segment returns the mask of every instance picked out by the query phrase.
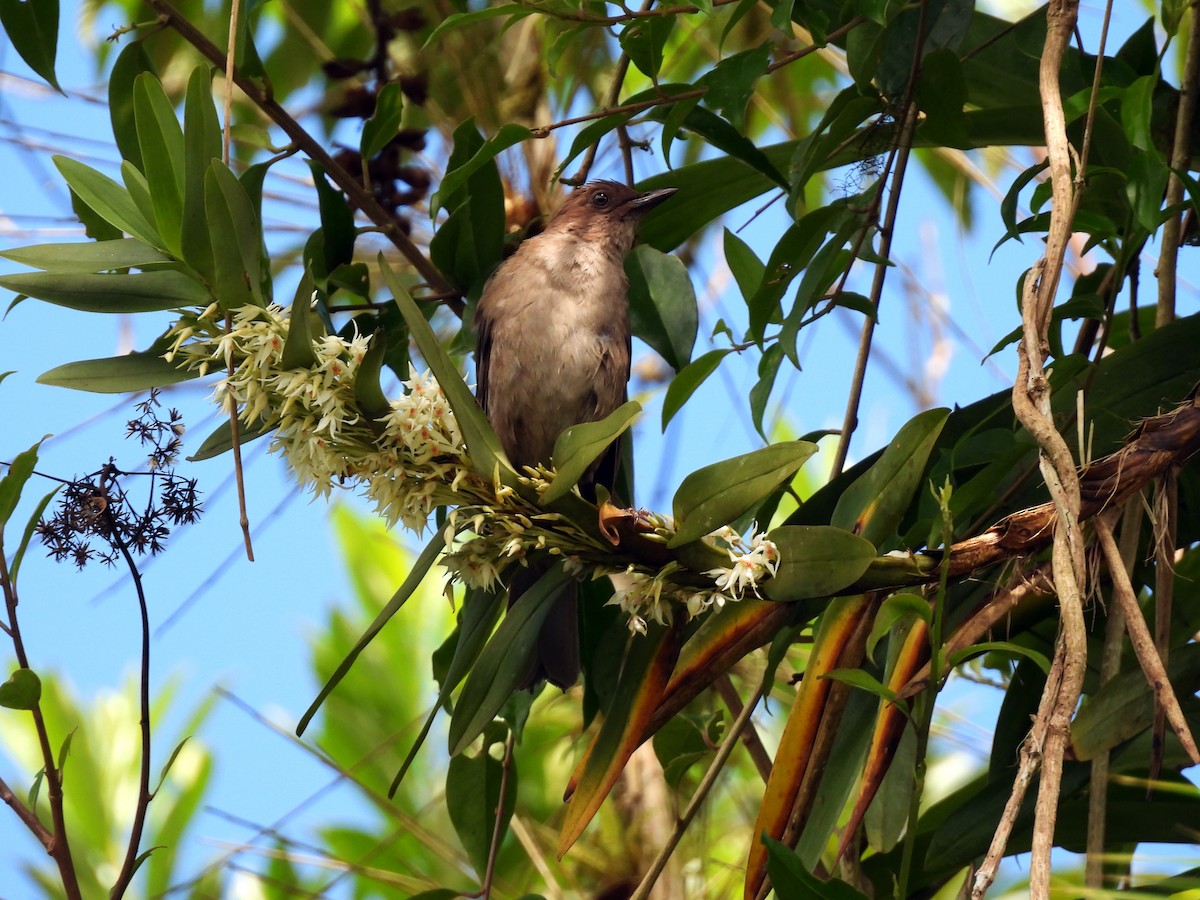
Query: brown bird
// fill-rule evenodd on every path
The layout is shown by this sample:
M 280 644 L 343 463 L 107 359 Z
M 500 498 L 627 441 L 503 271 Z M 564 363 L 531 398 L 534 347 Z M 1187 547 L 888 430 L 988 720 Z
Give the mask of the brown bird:
M 477 396 L 511 462 L 518 467 L 550 462 L 555 440 L 568 426 L 602 419 L 624 403 L 630 368 L 630 333 L 627 278 L 622 263 L 635 244 L 638 226 L 647 212 L 677 192 L 672 187 L 643 193 L 615 181 L 596 181 L 572 192 L 541 234 L 528 239 L 493 274 L 484 288 L 473 320 L 477 333 Z M 576 681 L 579 670 L 576 594 L 573 582 L 556 602 L 540 634 L 537 655 L 525 684 L 531 686 L 543 678 L 564 689 Z M 517 570 L 509 585 L 509 606 L 548 568 L 536 562 Z M 593 497 L 597 480 L 611 489 L 616 465 L 603 459 L 579 482 L 584 495 Z

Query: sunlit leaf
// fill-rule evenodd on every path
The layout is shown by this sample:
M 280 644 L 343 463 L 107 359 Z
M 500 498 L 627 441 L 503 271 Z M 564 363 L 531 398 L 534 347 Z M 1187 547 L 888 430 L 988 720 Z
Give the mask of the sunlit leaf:
M 570 491 L 611 444 L 631 426 L 641 411 L 641 404 L 635 401 L 628 401 L 608 416 L 598 421 L 574 425 L 563 431 L 556 440 L 552 457 L 557 474 L 542 496 L 542 503 L 550 504 Z
M 682 370 L 690 361 L 698 327 L 698 314 L 695 293 L 686 268 L 678 257 L 663 254 L 651 247 L 643 245 L 636 248 L 625 260 L 625 269 L 629 279 L 630 320 L 633 333 L 657 351 L 676 372 Z
M 400 128 L 403 110 L 403 92 L 400 83 L 385 84 L 377 96 L 374 113 L 363 125 L 359 151 L 364 159 L 370 159 L 377 155 L 396 134 Z
M 0 706 L 11 709 L 30 710 L 36 708 L 41 696 L 41 683 L 39 678 L 30 668 L 18 668 L 7 681 L 0 685 Z
M 64 274 L 94 274 L 114 270 L 145 267 L 172 263 L 171 259 L 143 242 L 133 238 L 77 243 L 51 243 L 0 251 L 1 257 L 38 269 Z
M 153 246 L 161 247 L 161 239 L 150 222 L 134 202 L 126 188 L 99 172 L 73 159 L 62 156 L 53 156 L 52 161 L 79 199 L 104 220 L 119 230 Z
M 775 576 L 765 583 L 763 590 L 770 599 L 784 601 L 830 596 L 851 585 L 864 573 L 876 556 L 876 549 L 870 542 L 855 534 L 832 526 L 785 526 L 772 530 L 767 537 L 779 547 L 779 565 Z

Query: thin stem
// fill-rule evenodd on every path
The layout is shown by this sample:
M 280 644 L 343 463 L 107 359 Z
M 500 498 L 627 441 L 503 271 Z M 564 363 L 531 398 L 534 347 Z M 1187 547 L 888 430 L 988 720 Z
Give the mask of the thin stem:
M 22 822 L 42 845 L 49 851 L 53 845 L 54 836 L 41 822 L 34 811 L 18 798 L 4 780 L 0 778 L 0 800 L 10 807 Z
M 703 802 L 715 784 L 727 760 L 737 743 L 761 697 L 761 689 L 757 689 L 732 725 L 689 803 L 678 819 L 670 838 L 655 858 L 630 900 L 647 900 L 654 885 Z
M 1178 514 L 1178 480 L 1174 472 L 1170 472 L 1160 481 L 1157 496 L 1154 536 L 1155 554 L 1155 644 L 1157 652 L 1165 668 L 1169 661 L 1171 626 L 1175 581 L 1174 565 L 1177 542 Z M 1166 719 L 1164 707 L 1156 702 L 1151 737 L 1151 756 L 1148 779 L 1153 782 L 1158 778 L 1162 768 Z
M 750 757 L 763 781 L 767 782 L 772 766 L 772 760 L 752 722 L 747 724 L 742 737 L 743 742 Z M 730 677 L 727 673 L 716 680 L 714 688 L 736 720 L 743 714 L 744 706 Z
M 509 730 L 505 745 L 505 750 L 502 766 L 497 809 L 484 878 L 480 896 L 484 900 L 490 898 L 494 875 L 495 865 L 505 820 L 505 799 L 512 767 L 512 759 L 515 740 L 515 731 Z
M 235 480 L 237 491 L 239 515 L 239 523 L 242 533 L 247 559 L 251 562 L 255 561 L 246 501 L 244 470 L 241 449 L 239 413 L 235 396 L 229 382 L 225 385 L 227 393 L 226 400 L 231 432 L 231 439 Z M 232 354 L 227 358 L 227 371 L 230 382 L 234 375 L 235 369 Z M 232 313 L 227 310 L 225 314 L 225 326 L 227 331 L 233 331 Z
M 225 164 L 229 165 L 232 109 L 232 98 L 235 73 L 236 40 L 239 22 L 240 0 L 231 0 L 231 8 L 229 24 L 225 65 L 226 78 L 224 80 L 222 147 L 222 159 Z

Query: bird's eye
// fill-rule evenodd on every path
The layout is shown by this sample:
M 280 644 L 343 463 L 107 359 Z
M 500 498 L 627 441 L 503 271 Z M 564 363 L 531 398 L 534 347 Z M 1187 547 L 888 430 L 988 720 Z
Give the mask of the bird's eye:
M 603 192 L 598 192 L 593 195 L 592 202 L 596 208 L 603 209 L 609 205 L 610 200 L 609 195 Z

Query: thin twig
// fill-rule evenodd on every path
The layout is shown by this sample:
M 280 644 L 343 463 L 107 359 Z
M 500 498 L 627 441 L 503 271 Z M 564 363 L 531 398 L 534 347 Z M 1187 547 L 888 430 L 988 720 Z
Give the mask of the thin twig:
M 489 900 L 491 893 L 497 856 L 506 818 L 505 813 L 505 799 L 512 767 L 512 759 L 516 732 L 510 729 L 505 742 L 505 751 L 502 764 L 498 798 L 492 837 L 490 842 L 485 874 L 480 894 L 481 900 Z
M 750 757 L 764 783 L 768 780 L 772 765 L 772 760 L 752 722 L 745 727 L 742 740 Z M 744 706 L 729 675 L 725 674 L 716 680 L 714 688 L 736 720 L 743 712 Z
M 0 800 L 10 807 L 22 822 L 48 852 L 53 847 L 53 835 L 41 822 L 34 811 L 19 798 L 15 794 L 4 780 L 0 778 Z
M 654 885 L 703 802 L 715 784 L 728 758 L 738 741 L 761 697 L 761 687 L 754 692 L 731 727 L 687 806 L 678 819 L 669 840 L 657 855 L 630 900 L 647 900 Z
M 244 473 L 241 450 L 239 413 L 236 398 L 230 383 L 234 375 L 234 362 L 231 354 L 227 361 L 228 380 L 226 384 L 226 402 L 230 425 L 234 472 L 237 491 L 239 514 L 239 523 L 242 533 L 245 550 L 248 561 L 255 562 L 250 530 L 250 526 L 247 509 Z M 231 312 L 225 311 L 225 326 L 227 331 L 232 331 L 233 327 Z
M 1166 208 L 1171 209 L 1182 202 L 1184 190 L 1183 181 L 1177 173 L 1190 168 L 1191 135 L 1197 102 L 1197 81 L 1200 76 L 1200 5 L 1193 2 L 1191 6 L 1191 20 L 1171 154 L 1171 170 L 1169 174 L 1166 196 Z M 1156 272 L 1159 288 L 1156 312 L 1156 326 L 1160 327 L 1169 323 L 1175 318 L 1176 292 L 1176 268 L 1182 228 L 1183 210 L 1167 219 L 1163 229 L 1161 251 Z
M 1172 470 L 1159 482 L 1153 535 L 1155 552 L 1155 643 L 1157 652 L 1165 668 L 1169 661 L 1172 613 L 1175 582 L 1175 555 L 1177 544 L 1178 512 L 1178 481 L 1176 475 Z M 1149 769 L 1149 781 L 1156 781 L 1162 768 L 1166 719 L 1163 707 L 1156 702 L 1151 735 L 1151 757 Z

